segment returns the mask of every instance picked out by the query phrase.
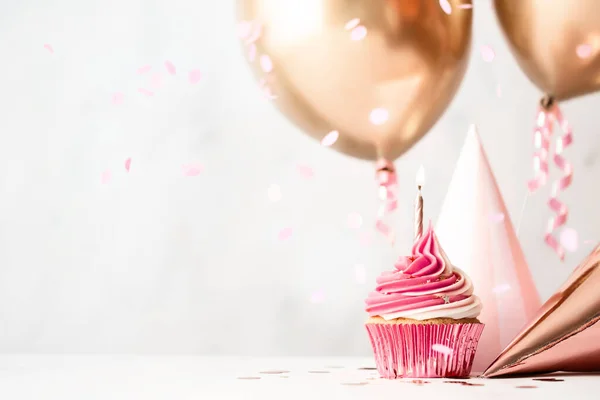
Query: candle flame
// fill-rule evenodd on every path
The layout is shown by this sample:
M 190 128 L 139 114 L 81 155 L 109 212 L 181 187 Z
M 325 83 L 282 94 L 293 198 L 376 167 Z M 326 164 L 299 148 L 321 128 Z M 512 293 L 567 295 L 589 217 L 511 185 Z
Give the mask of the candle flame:
M 422 164 L 418 170 L 416 177 L 416 182 L 417 186 L 424 186 L 425 180 L 425 171 L 423 166 Z

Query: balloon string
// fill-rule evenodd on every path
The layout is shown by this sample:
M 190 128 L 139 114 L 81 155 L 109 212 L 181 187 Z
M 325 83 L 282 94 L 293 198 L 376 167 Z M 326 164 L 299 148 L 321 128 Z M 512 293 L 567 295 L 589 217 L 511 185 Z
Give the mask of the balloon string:
M 375 227 L 377 231 L 384 235 L 387 240 L 393 245 L 395 241 L 395 233 L 389 222 L 386 222 L 391 214 L 398 208 L 397 187 L 397 175 L 393 163 L 381 158 L 377 163 L 376 178 L 378 184 L 379 196 L 381 203 L 379 207 L 378 214 Z
M 548 204 L 550 208 L 556 215 L 549 220 L 547 231 L 545 237 L 546 243 L 555 250 L 562 261 L 565 255 L 565 250 L 553 234 L 555 230 L 562 226 L 566 223 L 568 216 L 568 207 L 558 199 L 558 194 L 568 188 L 572 184 L 573 171 L 573 167 L 562 155 L 565 148 L 572 144 L 573 138 L 572 130 L 565 118 L 557 105 L 553 110 L 554 117 L 558 125 L 564 134 L 557 138 L 553 160 L 555 165 L 562 171 L 562 176 L 555 181 L 553 185 L 551 197 L 549 199 Z
M 572 131 L 568 123 L 564 118 L 559 107 L 553 103 L 552 99 L 544 98 L 537 115 L 537 122 L 534 131 L 534 145 L 536 149 L 534 153 L 534 169 L 535 177 L 528 182 L 529 191 L 533 193 L 547 183 L 549 172 L 550 143 L 555 121 L 564 134 L 557 139 L 553 158 L 554 164 L 562 171 L 563 175 L 553 183 L 552 192 L 548 201 L 548 205 L 555 215 L 550 218 L 544 238 L 545 243 L 552 248 L 561 260 L 564 260 L 565 252 L 563 247 L 554 235 L 555 231 L 566 223 L 568 215 L 568 207 L 558 199 L 558 194 L 567 189 L 572 183 L 573 167 L 562 155 L 563 151 L 572 143 L 573 139 Z

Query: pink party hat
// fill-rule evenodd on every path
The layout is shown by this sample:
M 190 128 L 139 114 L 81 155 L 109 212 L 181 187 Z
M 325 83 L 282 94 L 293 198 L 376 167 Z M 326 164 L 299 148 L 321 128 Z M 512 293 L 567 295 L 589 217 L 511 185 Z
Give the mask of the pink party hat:
M 452 263 L 463 270 L 472 279 L 476 295 L 482 299 L 483 309 L 479 319 L 485 326 L 474 362 L 473 371 L 477 373 L 485 370 L 534 315 L 541 305 L 540 299 L 495 178 L 475 127 L 471 126 L 461 153 L 448 190 L 436 228 L 437 235 Z

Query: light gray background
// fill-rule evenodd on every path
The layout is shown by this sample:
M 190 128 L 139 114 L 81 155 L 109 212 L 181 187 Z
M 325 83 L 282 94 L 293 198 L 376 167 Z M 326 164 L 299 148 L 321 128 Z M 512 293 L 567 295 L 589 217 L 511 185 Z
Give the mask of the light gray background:
M 358 355 L 370 352 L 363 327 L 362 301 L 378 272 L 391 266 L 392 254 L 384 244 L 360 245 L 360 236 L 372 227 L 377 204 L 372 165 L 323 149 L 291 125 L 260 95 L 236 43 L 233 0 L 205 0 L 3 0 L 0 7 L 0 352 L 105 352 L 293 355 Z M 406 250 L 411 235 L 415 172 L 421 162 L 426 168 L 426 214 L 435 220 L 469 124 L 476 122 L 513 220 L 518 217 L 531 173 L 531 129 L 539 93 L 520 72 L 503 41 L 488 0 L 476 1 L 474 40 L 469 72 L 453 104 L 431 132 L 397 163 L 403 187 L 399 220 L 400 250 Z M 581 247 L 561 264 L 541 240 L 549 212 L 545 204 L 547 192 L 529 198 L 519 235 L 542 297 L 546 299 L 593 246 L 583 241 L 600 239 L 598 96 L 588 96 L 563 105 L 575 131 L 575 145 L 567 152 L 575 167 L 575 181 L 563 198 L 571 205 L 570 226 L 579 232 Z M 158 70 L 162 75 L 162 85 L 150 99 L 137 92 Z M 348 228 L 346 220 L 350 212 L 361 212 L 365 223 L 359 231 Z M 196 177 L 185 177 L 180 170 L 186 163 L 201 163 L 205 170 Z M 266 191 L 271 183 L 281 186 L 282 201 L 270 203 Z M 492 63 L 482 61 L 480 46 L 491 45 L 498 55 Z M 195 86 L 186 81 L 187 70 L 200 68 L 204 79 Z M 316 177 L 306 180 L 297 173 L 298 164 L 313 167 Z M 365 265 L 367 285 L 355 280 L 355 264 Z M 277 241 L 277 232 L 286 227 L 294 228 L 288 241 Z M 177 68 L 177 76 L 168 76 L 162 63 L 169 59 Z M 124 103 L 115 106 L 111 101 L 113 92 L 124 92 Z M 138 76 L 135 70 L 148 63 L 154 67 L 148 75 Z M 101 184 L 101 174 L 108 169 L 113 174 L 109 184 Z M 323 293 L 323 302 L 314 304 L 309 299 L 314 292 Z M 126 173 L 122 163 L 132 157 L 131 173 Z M 53 55 L 42 47 L 44 42 L 53 45 Z

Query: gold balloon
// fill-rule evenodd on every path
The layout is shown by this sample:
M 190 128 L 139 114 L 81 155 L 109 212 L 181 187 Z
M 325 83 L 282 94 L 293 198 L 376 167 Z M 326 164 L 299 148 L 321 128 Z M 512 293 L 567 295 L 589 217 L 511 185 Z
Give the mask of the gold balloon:
M 600 47 L 600 2 L 596 0 L 494 0 L 496 13 L 502 29 L 519 64 L 531 81 L 546 93 L 559 100 L 564 100 L 594 92 L 600 89 L 600 55 L 597 51 Z
M 466 0 L 448 0 L 442 8 L 439 0 L 238 0 L 239 22 L 245 26 L 261 26 L 260 34 L 244 42 L 255 70 L 263 84 L 270 86 L 275 103 L 282 112 L 313 137 L 320 140 L 331 131 L 339 131 L 339 138 L 332 147 L 349 155 L 367 159 L 386 158 L 392 160 L 398 157 L 425 135 L 446 109 L 458 88 L 467 67 L 472 27 L 472 10 L 458 7 Z

